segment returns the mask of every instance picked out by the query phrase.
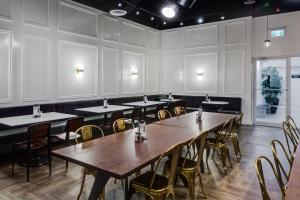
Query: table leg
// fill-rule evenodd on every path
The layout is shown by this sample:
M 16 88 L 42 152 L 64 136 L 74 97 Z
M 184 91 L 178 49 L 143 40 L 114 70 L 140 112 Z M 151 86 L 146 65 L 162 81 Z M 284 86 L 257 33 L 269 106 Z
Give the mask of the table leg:
M 128 178 L 125 178 L 125 182 L 124 191 L 124 200 L 128 200 L 128 189 L 129 191 L 128 184 Z
M 144 108 L 144 113 L 143 117 L 146 122 L 146 114 L 147 110 L 145 106 Z
M 106 175 L 99 172 L 98 172 L 96 176 L 95 175 L 95 179 L 90 193 L 89 196 L 88 200 L 98 200 L 101 192 L 103 191 L 109 179 L 109 176 Z
M 107 112 L 106 114 L 105 112 L 104 117 L 104 125 L 106 126 L 108 122 Z

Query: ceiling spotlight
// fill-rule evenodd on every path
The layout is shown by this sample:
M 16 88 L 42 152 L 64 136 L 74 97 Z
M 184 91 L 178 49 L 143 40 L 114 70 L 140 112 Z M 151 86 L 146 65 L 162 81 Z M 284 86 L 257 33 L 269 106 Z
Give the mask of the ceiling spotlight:
M 138 9 L 136 12 L 136 15 L 139 15 L 140 13 L 140 11 Z
M 202 17 L 201 17 L 200 18 L 199 17 L 197 21 L 200 25 L 200 23 L 204 23 L 202 22 L 204 21 Z
M 151 17 L 150 20 L 153 21 L 154 19 L 154 17 Z
M 120 1 L 118 4 L 118 7 L 122 7 L 122 3 Z
M 109 12 L 112 16 L 119 17 L 123 16 L 127 14 L 127 11 L 125 10 L 117 9 L 113 9 L 115 10 L 110 10 Z
M 180 26 L 183 26 L 184 23 L 182 22 L 180 22 Z
M 225 16 L 221 16 L 220 19 L 223 20 L 225 19 Z
M 162 13 L 165 17 L 170 18 L 171 18 L 175 17 L 177 8 L 176 5 L 169 5 L 162 8 Z
M 256 3 L 256 0 L 245 0 L 244 3 L 244 5 L 252 5 Z
M 163 25 L 166 25 L 168 23 L 165 21 L 164 20 Z

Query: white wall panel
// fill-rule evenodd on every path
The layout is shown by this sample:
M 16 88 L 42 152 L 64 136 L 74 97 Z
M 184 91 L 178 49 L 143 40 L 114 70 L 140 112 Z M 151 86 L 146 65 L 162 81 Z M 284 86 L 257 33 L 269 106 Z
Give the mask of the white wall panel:
M 98 55 L 98 48 L 95 46 L 91 46 L 84 44 L 75 43 L 66 41 L 60 41 L 59 44 L 58 60 L 57 79 L 58 77 L 57 83 L 58 97 L 61 99 L 85 97 L 92 97 L 97 95 L 96 79 L 98 71 L 98 65 L 97 61 Z M 79 65 L 81 69 L 81 66 L 84 70 L 83 77 L 76 77 L 76 69 Z
M 123 51 L 122 58 L 122 94 L 135 94 L 144 93 L 144 55 L 136 52 L 127 51 Z M 134 75 L 133 73 L 138 73 Z
M 78 7 L 64 2 L 60 2 L 59 8 L 59 28 L 60 30 L 78 34 L 83 35 L 94 37 L 97 37 L 97 13 L 93 12 L 89 10 Z
M 12 2 L 14 1 L 10 0 L 0 0 L 0 20 L 1 18 L 6 19 L 11 19 L 12 17 Z
M 188 29 L 184 31 L 184 35 L 185 47 L 197 47 L 210 46 L 214 46 L 218 45 L 218 26 L 216 25 L 211 25 L 207 26 Z
M 228 23 L 226 25 L 226 44 L 233 44 L 244 43 L 246 38 L 246 29 L 245 22 L 243 21 L 236 21 L 238 22 L 234 22 Z
M 21 93 L 23 101 L 46 100 L 50 99 L 49 98 L 49 91 L 48 93 L 49 85 L 49 61 L 48 63 L 49 52 L 48 39 L 31 35 L 23 35 L 22 40 L 22 64 L 21 62 L 22 70 L 22 75 L 21 80 L 22 86 Z
M 179 31 L 167 31 L 166 33 L 165 31 L 164 40 L 164 48 L 167 49 L 176 49 L 180 47 L 180 43 L 181 39 L 179 33 Z
M 148 56 L 147 63 L 147 77 L 148 93 L 159 93 L 160 79 L 160 56 L 158 55 L 153 54 L 149 54 Z
M 160 33 L 155 31 L 149 31 L 151 30 L 147 31 L 148 39 L 147 37 L 148 47 L 151 48 L 156 49 L 160 48 L 160 42 L 161 38 L 160 37 Z
M 102 36 L 104 40 L 114 41 L 117 42 L 118 40 L 118 34 L 117 23 L 117 19 L 106 16 L 103 16 L 102 29 Z
M 225 55 L 225 61 L 226 59 L 224 73 L 225 73 L 224 78 L 224 93 L 227 94 L 244 94 L 245 71 L 245 51 L 243 50 L 236 50 L 232 51 L 227 51 Z
M 216 52 L 212 52 L 210 53 L 205 53 L 190 55 L 186 55 L 185 58 L 185 93 L 217 93 L 218 91 L 218 82 L 219 78 L 218 69 L 218 53 Z M 203 75 L 198 75 L 199 73 L 203 73 Z
M 103 94 L 104 96 L 117 95 L 118 93 L 119 78 L 118 69 L 118 50 L 110 48 L 104 47 L 103 46 L 102 55 L 102 69 L 103 67 L 102 76 L 102 82 L 103 90 L 102 88 Z
M 181 83 L 183 79 L 183 72 L 181 68 L 181 56 L 177 54 L 172 54 L 174 55 L 167 55 L 163 56 L 162 66 L 163 64 L 162 72 L 162 76 L 161 81 L 162 85 L 161 86 L 163 91 L 161 92 L 167 92 L 167 93 L 171 92 L 173 93 L 177 93 L 181 91 Z
M 22 19 L 24 23 L 48 27 L 49 25 L 49 0 L 23 0 L 22 3 L 22 8 L 23 8 L 22 12 L 23 14 Z
M 145 29 L 140 27 L 136 25 L 125 22 L 123 22 L 122 25 L 122 39 L 123 43 L 136 46 L 144 47 L 145 45 L 146 33 Z
M 0 76 L 0 103 L 5 103 L 11 101 L 11 34 L 10 32 L 2 31 L 0 29 L 0 67 L 1 71 Z

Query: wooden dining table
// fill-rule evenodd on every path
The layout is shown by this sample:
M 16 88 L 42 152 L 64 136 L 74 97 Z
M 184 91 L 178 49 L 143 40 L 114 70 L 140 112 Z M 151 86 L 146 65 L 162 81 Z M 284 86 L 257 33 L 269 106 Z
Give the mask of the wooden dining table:
M 285 200 L 298 200 L 300 196 L 300 148 L 298 147 L 296 151 L 294 160 L 291 171 L 290 176 L 287 187 L 287 192 L 285 198 Z
M 216 127 L 221 125 L 231 118 L 234 115 L 212 114 L 204 114 L 201 121 L 196 120 L 196 112 L 166 120 L 160 124 L 156 123 L 150 124 L 146 126 L 146 134 L 147 140 L 139 142 L 135 142 L 135 129 L 97 139 L 91 141 L 76 145 L 53 151 L 53 156 L 66 160 L 90 169 L 97 171 L 97 173 L 89 196 L 89 200 L 95 200 L 99 197 L 100 193 L 104 188 L 110 177 L 125 180 L 125 199 L 127 199 L 128 183 L 128 177 L 138 171 L 152 163 L 169 148 L 176 145 L 188 142 L 200 134 L 213 129 Z

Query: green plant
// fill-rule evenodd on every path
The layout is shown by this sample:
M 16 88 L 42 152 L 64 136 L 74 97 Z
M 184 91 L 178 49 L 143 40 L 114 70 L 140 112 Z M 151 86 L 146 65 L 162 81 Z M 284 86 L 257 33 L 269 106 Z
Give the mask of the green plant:
M 275 67 L 271 67 L 271 66 L 262 70 L 261 77 L 262 83 L 261 81 L 262 90 L 261 94 L 263 95 L 265 100 L 267 104 L 271 106 L 271 114 L 275 114 L 277 111 L 277 107 L 279 103 L 279 98 L 281 94 L 282 84 L 282 78 L 279 73 L 278 69 Z

